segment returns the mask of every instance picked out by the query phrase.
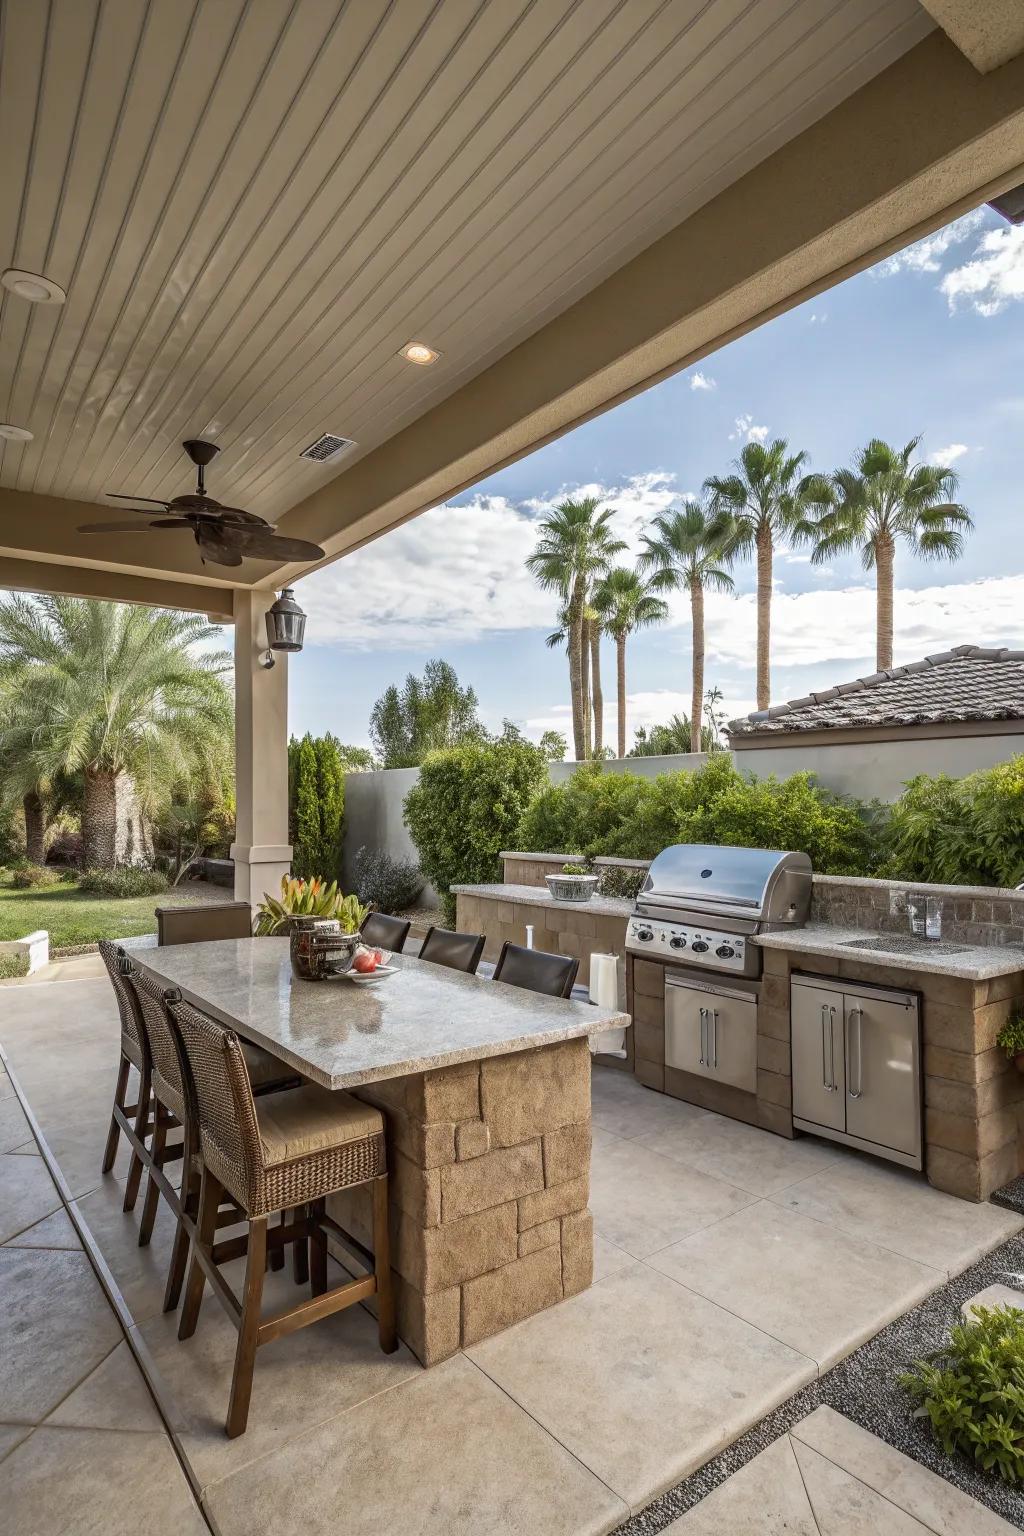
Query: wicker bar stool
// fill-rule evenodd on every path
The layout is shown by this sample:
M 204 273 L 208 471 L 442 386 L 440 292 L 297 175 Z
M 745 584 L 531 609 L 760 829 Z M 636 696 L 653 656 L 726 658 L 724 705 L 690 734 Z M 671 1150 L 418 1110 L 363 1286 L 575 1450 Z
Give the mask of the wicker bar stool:
M 98 947 L 114 991 L 120 1018 L 120 1057 L 110 1124 L 102 1164 L 102 1173 L 107 1175 L 113 1167 L 119 1139 L 122 1133 L 132 1150 L 123 1206 L 126 1212 L 134 1210 L 144 1166 L 144 1142 L 153 1129 L 150 1069 L 143 1027 L 135 994 L 120 971 L 119 946 L 108 940 L 100 940 Z M 127 1098 L 131 1067 L 138 1073 L 137 1103 L 128 1105 Z
M 164 996 L 190 1067 L 198 1111 L 203 1190 L 177 1336 L 187 1340 L 195 1331 L 206 1279 L 239 1331 L 225 1432 L 233 1439 L 246 1429 L 257 1347 L 376 1294 L 379 1342 L 386 1354 L 397 1349 L 388 1237 L 388 1196 L 383 1117 L 379 1111 L 347 1094 L 308 1083 L 294 1092 L 254 1098 L 238 1037 L 180 999 L 180 994 L 169 992 Z M 261 1307 L 268 1246 L 280 1245 L 307 1236 L 312 1250 L 310 1300 L 262 1318 Z M 373 1248 L 370 1252 L 326 1215 L 325 1200 L 332 1193 L 364 1184 L 372 1184 Z M 367 1275 L 327 1289 L 327 1232 L 332 1231 L 373 1267 Z M 249 1236 L 214 1244 L 218 1205 L 226 1191 L 249 1220 Z M 246 1253 L 244 1295 L 239 1301 L 217 1266 Z M 298 1211 L 288 1225 L 269 1228 L 268 1219 L 276 1211 Z

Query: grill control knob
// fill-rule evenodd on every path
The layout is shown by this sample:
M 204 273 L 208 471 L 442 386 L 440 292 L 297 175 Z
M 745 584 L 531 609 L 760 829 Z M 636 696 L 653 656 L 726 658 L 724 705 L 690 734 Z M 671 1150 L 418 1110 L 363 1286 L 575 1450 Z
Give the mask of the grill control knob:
M 707 952 L 709 945 L 705 942 L 701 940 L 696 940 L 692 945 L 693 952 L 698 953 L 703 953 Z
M 733 958 L 736 952 L 731 946 L 724 944 L 716 949 L 715 953 L 718 958 L 727 959 Z
M 648 942 L 653 940 L 654 936 L 653 931 L 649 929 L 637 929 L 635 935 L 636 939 L 641 942 Z
M 670 940 L 670 947 L 677 950 L 685 948 L 687 942 L 685 936 L 675 935 Z

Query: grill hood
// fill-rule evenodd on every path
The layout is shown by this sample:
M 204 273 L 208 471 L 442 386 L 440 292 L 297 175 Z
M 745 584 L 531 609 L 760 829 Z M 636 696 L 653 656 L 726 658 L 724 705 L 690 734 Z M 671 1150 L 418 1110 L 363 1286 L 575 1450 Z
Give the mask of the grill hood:
M 655 909 L 724 915 L 764 924 L 803 926 L 810 905 L 812 866 L 807 854 L 731 846 L 682 844 L 668 847 L 654 859 L 637 900 L 638 914 Z

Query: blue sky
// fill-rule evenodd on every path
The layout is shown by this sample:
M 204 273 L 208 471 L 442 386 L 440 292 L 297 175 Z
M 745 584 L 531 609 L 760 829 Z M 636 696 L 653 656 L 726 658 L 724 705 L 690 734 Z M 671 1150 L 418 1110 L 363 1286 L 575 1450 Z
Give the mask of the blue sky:
M 522 567 L 544 510 L 569 492 L 583 490 L 617 509 L 621 534 L 633 547 L 648 518 L 723 471 L 749 436 L 785 437 L 822 472 L 849 461 L 858 446 L 875 434 L 899 445 L 922 433 L 921 456 L 955 466 L 976 529 L 959 564 L 925 564 L 900 551 L 896 572 L 896 662 L 904 662 L 961 643 L 1024 645 L 1024 485 L 1020 468 L 1024 412 L 1024 234 L 984 209 L 748 335 L 302 583 L 298 594 L 310 613 L 306 651 L 290 668 L 292 729 L 331 730 L 348 742 L 366 744 L 369 710 L 379 693 L 433 656 L 444 656 L 479 693 L 482 717 L 492 727 L 509 717 L 535 738 L 548 726 L 569 730 L 565 655 L 545 648 L 556 603 L 536 588 Z M 777 555 L 773 609 L 773 702 L 874 670 L 874 592 L 856 557 L 814 569 L 804 549 Z M 628 659 L 629 732 L 689 707 L 689 610 L 680 598 L 667 625 L 631 639 Z M 754 573 L 751 564 L 737 566 L 735 595 L 708 597 L 707 682 L 723 689 L 727 718 L 754 708 Z M 613 655 L 605 646 L 606 717 L 614 717 Z

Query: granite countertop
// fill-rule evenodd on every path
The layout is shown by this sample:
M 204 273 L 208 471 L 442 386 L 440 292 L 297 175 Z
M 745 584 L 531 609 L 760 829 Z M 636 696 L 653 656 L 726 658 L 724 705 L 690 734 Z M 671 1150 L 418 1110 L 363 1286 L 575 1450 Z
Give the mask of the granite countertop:
M 792 954 L 838 958 L 876 966 L 882 971 L 898 970 L 933 974 L 977 981 L 986 980 L 1024 970 L 1024 946 L 989 947 L 963 944 L 948 939 L 936 944 L 919 940 L 912 951 L 888 951 L 851 947 L 850 941 L 878 939 L 883 942 L 901 939 L 902 935 L 879 934 L 864 930 L 811 921 L 803 929 L 754 935 L 750 941 L 767 949 L 784 950 Z
M 474 897 L 482 897 L 517 904 L 527 904 L 537 906 L 550 906 L 576 912 L 589 912 L 596 915 L 621 916 L 624 922 L 633 913 L 634 903 L 626 898 L 607 897 L 596 894 L 587 902 L 574 902 L 554 901 L 546 886 L 538 886 L 511 884 L 483 884 L 479 885 L 456 885 L 452 887 L 453 893 Z
M 316 983 L 293 978 L 286 937 L 218 941 L 135 951 L 133 959 L 140 969 L 180 991 L 184 998 L 324 1086 L 337 1089 L 519 1051 L 629 1025 L 629 1014 L 570 1000 L 557 999 L 458 972 L 404 955 L 390 957 L 398 973 L 371 986 L 338 977 Z

